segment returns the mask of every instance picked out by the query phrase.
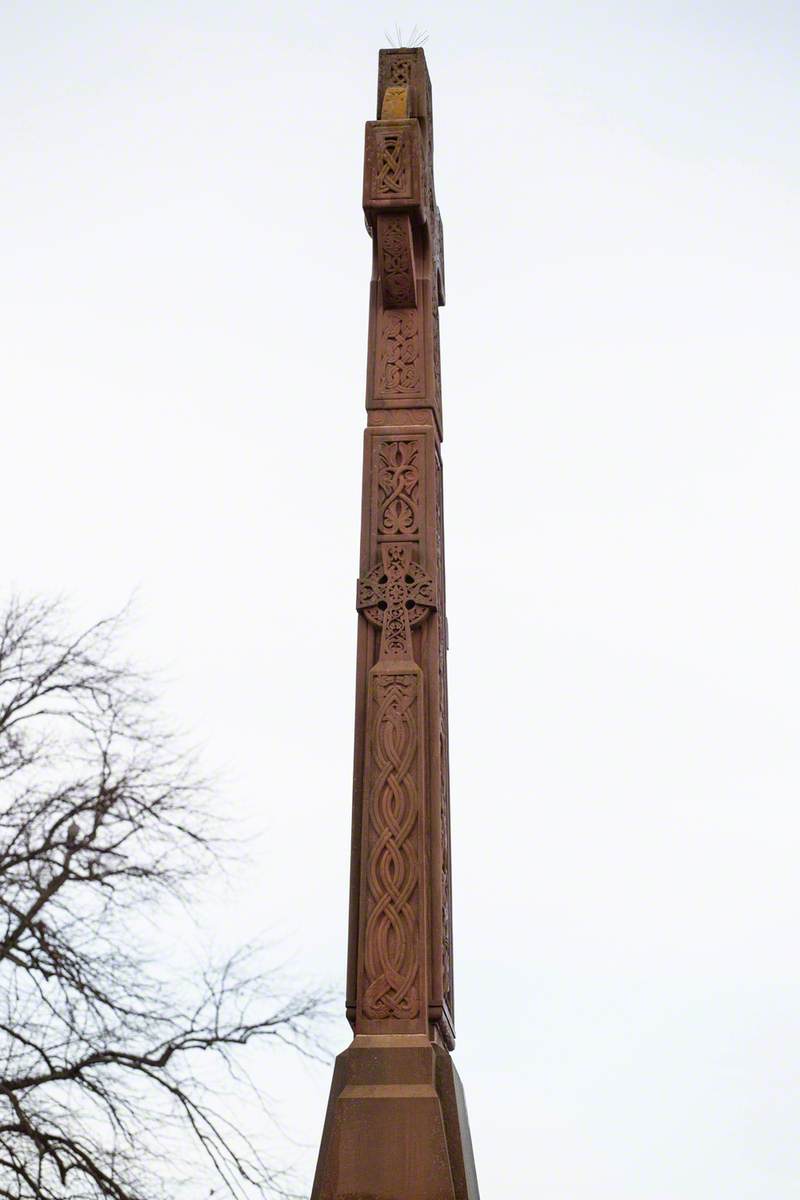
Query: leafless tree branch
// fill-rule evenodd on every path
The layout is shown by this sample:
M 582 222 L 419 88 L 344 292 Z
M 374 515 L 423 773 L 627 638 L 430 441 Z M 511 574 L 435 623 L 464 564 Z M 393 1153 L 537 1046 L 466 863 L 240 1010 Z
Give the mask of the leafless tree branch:
M 188 1137 L 204 1152 L 194 1172 L 195 1186 L 212 1187 L 231 1197 L 292 1196 L 291 1182 L 233 1122 L 217 1110 L 206 1064 L 217 1062 L 234 1072 L 241 1048 L 260 1042 L 287 1043 L 305 1054 L 319 1054 L 316 1032 L 324 997 L 313 991 L 283 995 L 271 973 L 260 968 L 253 950 L 242 950 L 187 985 L 164 977 L 148 955 L 142 913 L 188 895 L 190 886 L 214 864 L 216 846 L 206 810 L 205 789 L 173 736 L 158 724 L 147 682 L 118 655 L 121 617 L 100 621 L 77 637 L 64 636 L 61 605 L 14 600 L 0 619 L 0 1198 L 11 1200 L 149 1200 L 170 1196 L 174 1148 Z

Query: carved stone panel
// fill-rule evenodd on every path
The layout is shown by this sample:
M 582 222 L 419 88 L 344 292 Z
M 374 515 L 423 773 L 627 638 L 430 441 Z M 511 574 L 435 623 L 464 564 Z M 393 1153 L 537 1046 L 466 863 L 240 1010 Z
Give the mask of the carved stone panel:
M 424 991 L 424 905 L 421 876 L 424 853 L 424 719 L 420 670 L 413 665 L 381 663 L 371 670 L 367 708 L 368 742 L 364 792 L 363 855 L 365 888 L 361 990 L 357 1027 L 361 1021 L 374 1022 L 427 1020 L 420 1001 Z
M 411 183 L 411 173 L 409 157 L 409 141 L 406 131 L 401 128 L 394 128 L 375 132 L 376 153 L 373 171 L 373 197 L 396 197 L 409 198 Z
M 441 375 L 440 334 L 438 304 L 434 301 L 432 308 L 432 334 L 433 356 L 434 388 L 435 403 L 437 411 L 441 412 L 441 398 L 442 394 Z
M 422 212 L 423 194 L 421 183 L 423 171 L 421 131 L 417 119 L 368 122 L 366 128 L 364 186 L 363 204 L 367 213 L 388 208 Z
M 378 216 L 376 226 L 379 278 L 384 309 L 415 308 L 417 303 L 416 277 L 413 236 L 410 218 L 405 214 Z
M 375 395 L 383 399 L 421 399 L 425 397 L 426 374 L 424 352 L 424 333 L 420 310 L 416 309 L 382 311 L 379 315 L 376 361 Z
M 423 445 L 419 438 L 391 437 L 378 441 L 375 477 L 377 527 L 378 539 L 418 537 L 420 532 L 422 489 L 422 473 L 424 469 Z
M 432 538 L 435 477 L 435 457 L 436 435 L 430 412 L 426 412 L 427 420 L 424 424 L 396 424 L 390 427 L 380 425 L 368 427 L 365 439 L 365 505 L 367 516 L 362 552 L 360 575 L 365 576 L 381 562 L 381 544 L 386 543 L 410 542 L 412 546 L 411 558 L 433 578 L 435 573 L 434 546 Z M 403 409 L 397 416 L 405 422 L 406 413 Z
M 439 865 L 440 873 L 440 894 L 442 1001 L 448 1011 L 451 1027 L 453 1019 L 452 947 L 452 915 L 450 835 L 449 754 L 447 688 L 447 624 L 444 610 L 445 596 L 443 499 L 441 459 L 436 454 L 435 512 L 436 577 L 440 596 L 441 611 L 438 626 L 437 653 L 439 710 L 437 716 L 439 747 L 439 811 L 441 858 Z
M 380 278 L 376 278 L 371 323 L 372 340 L 370 350 L 367 401 L 367 409 L 390 408 L 430 408 L 441 438 L 441 403 L 437 372 L 436 336 L 438 332 L 438 318 L 431 279 L 418 274 L 416 286 L 417 308 L 385 308 L 382 302 Z
M 411 81 L 415 61 L 414 57 L 406 55 L 394 55 L 389 58 L 388 67 L 388 80 L 392 86 L 402 85 L 407 86 Z

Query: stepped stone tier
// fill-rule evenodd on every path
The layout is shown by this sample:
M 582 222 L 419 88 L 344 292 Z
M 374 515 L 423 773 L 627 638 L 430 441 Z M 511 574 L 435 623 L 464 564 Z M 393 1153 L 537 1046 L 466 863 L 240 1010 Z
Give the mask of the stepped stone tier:
M 360 572 L 357 584 L 358 635 L 347 1008 L 355 1040 L 337 1059 L 311 1200 L 479 1200 L 463 1090 L 450 1055 L 455 1043 L 449 795 L 445 593 L 441 450 L 442 415 L 438 312 L 445 300 L 442 227 L 434 189 L 431 85 L 422 48 L 379 51 L 377 120 L 366 123 L 363 204 L 373 247 L 366 398 Z

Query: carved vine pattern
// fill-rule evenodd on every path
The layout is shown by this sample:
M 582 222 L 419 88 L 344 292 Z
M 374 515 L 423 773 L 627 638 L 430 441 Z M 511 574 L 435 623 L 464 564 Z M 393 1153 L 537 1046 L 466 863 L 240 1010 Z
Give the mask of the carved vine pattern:
M 369 795 L 369 817 L 372 837 L 367 870 L 370 904 L 365 933 L 365 961 L 366 983 L 364 1010 L 368 1019 L 413 1019 L 419 1013 L 419 942 L 416 929 L 417 916 L 415 899 L 419 878 L 419 866 L 414 837 L 418 820 L 419 798 L 416 777 L 418 747 L 417 708 L 417 676 L 411 673 L 377 674 L 373 679 L 373 717 L 371 727 L 372 780 Z
M 378 535 L 384 537 L 413 536 L 418 535 L 420 527 L 420 442 L 416 439 L 394 439 L 381 442 L 379 446 L 377 470 L 378 500 Z

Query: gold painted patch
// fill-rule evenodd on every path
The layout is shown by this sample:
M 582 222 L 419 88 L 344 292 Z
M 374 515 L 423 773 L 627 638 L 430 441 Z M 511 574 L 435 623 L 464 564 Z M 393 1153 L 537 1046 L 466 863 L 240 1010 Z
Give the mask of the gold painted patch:
M 409 88 L 405 86 L 392 86 L 385 89 L 381 112 L 381 120 L 394 119 L 406 119 L 409 115 Z

